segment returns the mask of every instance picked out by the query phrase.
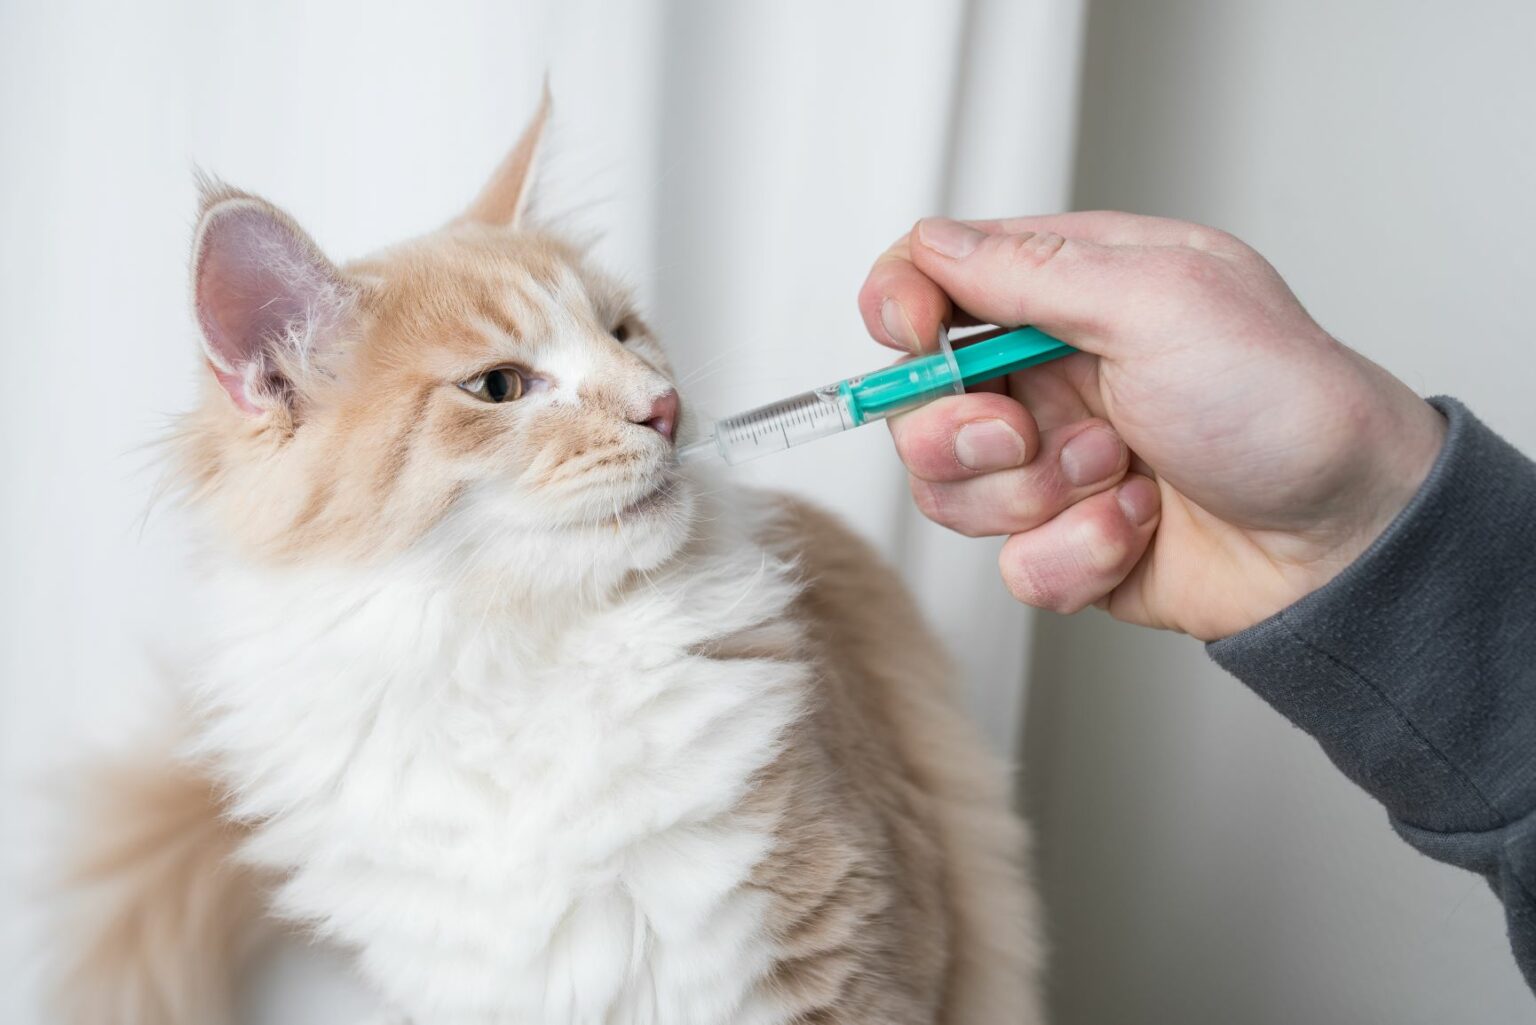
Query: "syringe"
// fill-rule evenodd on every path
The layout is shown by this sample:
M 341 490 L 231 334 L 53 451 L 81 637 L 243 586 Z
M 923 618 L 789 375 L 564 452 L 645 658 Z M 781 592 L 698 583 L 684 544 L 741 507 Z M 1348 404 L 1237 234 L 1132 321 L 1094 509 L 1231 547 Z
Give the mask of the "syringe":
M 1076 349 L 1032 327 L 1024 327 L 955 349 L 942 334 L 940 353 L 910 359 L 870 373 L 854 377 L 716 421 L 704 438 L 678 449 L 678 458 L 687 462 L 713 453 L 731 465 L 838 433 L 902 412 L 947 394 L 962 394 L 964 387 L 1074 353 Z

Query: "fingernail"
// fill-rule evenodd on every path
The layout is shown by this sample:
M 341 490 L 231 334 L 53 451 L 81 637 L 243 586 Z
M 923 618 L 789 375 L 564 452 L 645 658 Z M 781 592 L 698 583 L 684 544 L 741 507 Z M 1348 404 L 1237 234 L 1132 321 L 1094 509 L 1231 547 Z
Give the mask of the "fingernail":
M 915 352 L 919 349 L 917 336 L 900 304 L 895 299 L 887 298 L 882 303 L 880 309 L 881 323 L 891 340 L 909 351 Z
M 1134 476 L 1119 487 L 1116 495 L 1117 501 L 1128 521 L 1133 525 L 1138 527 L 1150 521 L 1157 512 L 1160 504 L 1158 489 L 1154 482 L 1144 477 Z
M 970 254 L 984 238 L 984 233 L 964 223 L 944 218 L 927 218 L 920 221 L 917 227 L 918 239 L 922 244 L 947 257 L 954 259 L 962 259 Z
M 1004 421 L 997 419 L 987 419 L 965 424 L 955 436 L 954 450 L 957 460 L 968 469 L 979 471 L 992 471 L 1018 466 L 1024 461 L 1025 447 L 1022 437 Z
M 1059 459 L 1063 474 L 1070 483 L 1077 486 L 1084 486 L 1103 480 L 1112 474 L 1120 467 L 1123 456 L 1123 446 L 1118 436 L 1106 429 L 1095 427 L 1085 430 L 1068 441 L 1061 451 Z

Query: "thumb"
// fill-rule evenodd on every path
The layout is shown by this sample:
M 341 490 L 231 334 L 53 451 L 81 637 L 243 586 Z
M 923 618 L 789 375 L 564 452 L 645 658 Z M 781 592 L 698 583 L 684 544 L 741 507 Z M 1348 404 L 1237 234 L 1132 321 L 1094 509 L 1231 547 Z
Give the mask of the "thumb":
M 1112 339 L 1114 324 L 1136 282 L 1135 252 L 1046 232 L 1007 232 L 994 225 L 976 225 L 942 218 L 928 218 L 917 222 L 909 252 L 913 264 L 943 290 L 959 308 L 980 320 L 1004 326 L 1034 325 L 1091 352 L 1102 353 Z

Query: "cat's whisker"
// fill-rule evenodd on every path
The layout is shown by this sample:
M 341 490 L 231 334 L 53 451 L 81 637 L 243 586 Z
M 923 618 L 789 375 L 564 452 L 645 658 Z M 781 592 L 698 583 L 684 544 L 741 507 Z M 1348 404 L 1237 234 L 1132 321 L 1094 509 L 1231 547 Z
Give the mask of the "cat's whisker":
M 174 491 L 177 485 L 172 474 L 163 470 L 155 479 L 142 509 L 135 519 L 134 526 L 136 539 L 142 543 L 151 520 L 163 501 Z
M 743 350 L 756 347 L 756 343 L 750 342 L 743 342 L 729 347 L 724 351 L 717 353 L 706 360 L 687 374 L 678 379 L 677 386 L 681 388 L 698 382 L 702 373 L 715 371 L 723 361 L 733 357 Z
M 131 447 L 120 453 L 120 457 L 141 456 L 150 457 L 134 469 L 133 473 L 153 473 L 154 477 L 143 507 L 135 518 L 132 526 L 136 539 L 142 542 L 152 517 L 166 498 L 183 485 L 178 482 L 166 460 L 167 452 L 176 440 L 172 429 L 177 419 L 166 415 L 163 419 L 166 430 L 162 436 Z

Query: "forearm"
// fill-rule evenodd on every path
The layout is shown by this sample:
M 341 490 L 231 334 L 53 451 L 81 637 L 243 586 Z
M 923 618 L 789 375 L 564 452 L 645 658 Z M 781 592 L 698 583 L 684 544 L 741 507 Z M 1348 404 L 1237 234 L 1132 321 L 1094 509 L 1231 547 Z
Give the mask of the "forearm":
M 1435 401 L 1450 422 L 1445 449 L 1414 500 L 1365 554 L 1329 584 L 1248 630 L 1208 645 L 1211 656 L 1320 742 L 1335 764 L 1385 804 L 1399 833 L 1427 854 L 1485 874 L 1509 908 L 1512 942 L 1527 978 L 1536 988 L 1536 610 L 1536 467 L 1452 400 Z

